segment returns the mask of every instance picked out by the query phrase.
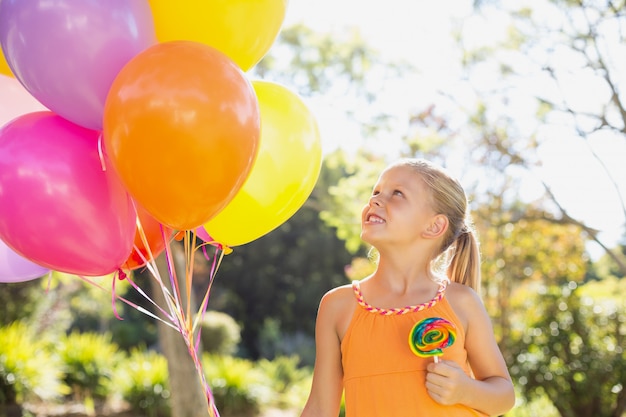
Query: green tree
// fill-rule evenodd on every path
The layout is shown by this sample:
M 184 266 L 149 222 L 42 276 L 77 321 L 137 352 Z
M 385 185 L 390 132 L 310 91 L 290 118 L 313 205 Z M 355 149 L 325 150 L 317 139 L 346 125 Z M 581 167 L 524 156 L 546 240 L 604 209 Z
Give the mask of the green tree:
M 626 304 L 621 297 L 614 296 L 626 289 L 623 281 L 611 281 L 590 283 L 580 286 L 573 281 L 563 285 L 550 285 L 538 284 L 526 294 L 527 304 L 533 306 L 533 313 L 522 336 L 512 348 L 517 361 L 511 368 L 511 373 L 517 378 L 524 393 L 528 398 L 547 395 L 563 417 L 620 417 L 626 410 L 626 352 L 624 348 L 626 341 Z M 612 290 L 610 294 L 600 292 L 602 286 Z
M 623 87 L 626 81 L 620 59 L 624 54 L 626 27 L 625 4 L 623 0 L 582 1 L 558 0 L 543 0 L 530 3 L 501 2 L 497 1 L 477 1 L 479 11 L 458 34 L 459 43 L 464 49 L 464 74 L 468 85 L 475 93 L 465 101 L 449 95 L 468 115 L 470 130 L 465 132 L 476 139 L 471 157 L 493 174 L 488 177 L 495 182 L 507 176 L 525 179 L 525 183 L 538 181 L 544 190 L 543 201 L 536 201 L 543 210 L 536 210 L 528 215 L 557 223 L 576 225 L 612 258 L 622 275 L 626 275 L 626 260 L 621 252 L 604 242 L 603 237 L 588 220 L 582 219 L 576 206 L 565 202 L 553 178 L 544 177 L 541 173 L 546 164 L 545 153 L 550 146 L 561 146 L 560 163 L 565 177 L 573 181 L 590 184 L 586 173 L 592 170 L 604 174 L 602 181 L 614 198 L 602 198 L 626 217 L 623 182 L 610 157 L 626 146 L 626 100 Z M 501 19 L 505 22 L 503 34 L 491 34 L 490 41 L 479 45 L 468 43 L 466 33 L 486 19 Z M 568 157 L 568 150 L 575 147 L 586 148 L 589 157 L 584 166 Z M 601 143 L 613 143 L 614 154 L 602 153 Z M 488 73 L 490 82 L 481 82 Z M 624 224 L 616 225 L 624 234 Z M 599 213 L 607 207 L 598 206 Z

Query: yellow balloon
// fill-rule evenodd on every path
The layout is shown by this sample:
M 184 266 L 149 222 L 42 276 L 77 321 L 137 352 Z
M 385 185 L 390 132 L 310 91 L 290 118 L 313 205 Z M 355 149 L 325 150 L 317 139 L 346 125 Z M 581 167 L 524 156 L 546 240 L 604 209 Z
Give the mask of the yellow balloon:
M 13 77 L 12 71 L 11 70 L 7 62 L 6 62 L 1 46 L 0 49 L 0 74 L 2 74 Z
M 315 118 L 300 98 L 284 86 L 265 81 L 252 81 L 258 99 L 261 122 L 259 152 L 248 177 L 240 190 L 224 209 L 208 222 L 204 224 L 204 228 L 217 243 L 231 247 L 248 243 L 272 231 L 290 218 L 306 201 L 313 189 L 320 173 L 322 157 L 320 134 Z
M 152 11 L 157 37 L 160 42 L 175 40 L 189 40 L 207 44 L 225 53 L 245 72 L 261 60 L 273 44 L 280 30 L 286 14 L 287 0 L 149 0 Z

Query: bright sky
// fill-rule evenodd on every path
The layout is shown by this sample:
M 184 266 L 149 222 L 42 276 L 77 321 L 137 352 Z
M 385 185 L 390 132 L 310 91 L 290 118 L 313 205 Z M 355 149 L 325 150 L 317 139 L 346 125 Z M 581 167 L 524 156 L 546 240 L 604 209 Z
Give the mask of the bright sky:
M 407 60 L 415 64 L 420 73 L 399 82 L 396 90 L 385 89 L 383 100 L 391 106 L 396 105 L 402 115 L 411 109 L 423 109 L 432 101 L 438 91 L 453 91 L 459 82 L 460 69 L 451 36 L 461 20 L 472 37 L 464 41 L 479 43 L 504 35 L 507 22 L 503 16 L 493 16 L 489 19 L 468 19 L 472 12 L 472 0 L 388 0 L 384 2 L 377 0 L 290 0 L 285 25 L 303 23 L 312 28 L 341 34 L 347 27 L 357 26 L 367 41 L 390 58 Z M 581 219 L 601 231 L 606 244 L 614 245 L 624 231 L 625 221 L 617 194 L 596 160 L 591 157 L 588 145 L 600 155 L 619 183 L 622 195 L 626 196 L 626 142 L 623 137 L 598 136 L 586 143 L 562 131 L 546 127 L 541 131 L 546 143 L 541 150 L 541 158 L 544 162 L 544 168 L 534 174 L 548 180 L 558 198 L 571 216 Z M 312 102 L 311 107 L 319 121 L 324 149 L 329 151 L 339 146 L 348 149 L 363 144 L 357 126 L 347 123 L 341 110 L 333 103 Z M 588 106 L 599 93 L 595 85 L 577 78 L 569 91 L 582 106 Z M 537 187 L 529 186 L 521 191 L 530 199 L 539 191 Z M 536 90 L 544 88 L 534 80 L 528 87 Z M 380 149 L 393 149 L 393 143 L 382 143 Z
M 445 0 L 436 2 L 423 0 L 388 0 L 384 1 L 360 0 L 289 0 L 285 26 L 300 23 L 317 30 L 334 33 L 343 38 L 348 28 L 357 27 L 369 44 L 390 60 L 411 62 L 417 66 L 419 72 L 393 85 L 386 84 L 378 99 L 384 104 L 386 112 L 396 108 L 399 114 L 405 114 L 411 109 L 422 109 L 431 104 L 431 99 L 442 86 L 457 79 L 459 70 L 452 46 L 452 23 L 450 16 L 462 16 L 469 12 L 472 0 Z M 363 145 L 357 126 L 346 123 L 343 109 L 339 108 L 342 103 L 335 97 L 332 102 L 311 102 L 320 124 L 325 151 L 331 151 L 337 147 L 350 148 Z M 381 149 L 390 149 L 389 143 L 381 144 Z

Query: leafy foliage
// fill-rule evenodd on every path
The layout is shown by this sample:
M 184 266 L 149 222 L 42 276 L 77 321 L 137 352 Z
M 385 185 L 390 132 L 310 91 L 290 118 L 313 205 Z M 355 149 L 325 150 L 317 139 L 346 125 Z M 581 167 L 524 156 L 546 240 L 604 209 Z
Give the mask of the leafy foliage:
M 0 327 L 0 388 L 0 403 L 5 405 L 20 404 L 28 400 L 40 399 L 50 401 L 68 392 L 67 388 L 61 380 L 62 376 L 59 358 L 47 347 L 47 342 L 35 336 L 30 329 L 24 322 L 17 321 L 5 327 Z
M 276 395 L 272 405 L 282 408 L 301 408 L 306 401 L 309 393 L 312 380 L 312 373 L 310 368 L 305 368 L 299 367 L 300 357 L 295 356 L 283 356 L 277 357 L 272 360 L 262 359 L 257 362 L 258 367 L 268 378 L 272 390 Z
M 514 346 L 516 361 L 510 372 L 518 379 L 524 393 L 531 399 L 546 394 L 563 417 L 586 416 L 610 416 L 621 415 L 626 409 L 626 394 L 624 390 L 626 379 L 626 303 L 605 302 L 601 299 L 585 295 L 585 285 L 580 287 L 573 281 L 564 286 L 552 285 L 534 299 L 535 312 L 521 340 Z
M 202 360 L 207 380 L 212 390 L 218 410 L 225 415 L 253 416 L 260 410 L 261 406 L 270 400 L 271 392 L 266 375 L 254 366 L 253 362 L 249 360 L 228 356 L 204 354 Z
M 58 353 L 64 365 L 64 382 L 71 388 L 74 398 L 80 401 L 85 400 L 105 400 L 113 389 L 112 377 L 118 365 L 124 356 L 118 349 L 117 345 L 111 342 L 111 334 L 80 333 L 73 332 L 61 339 L 58 345 Z
M 134 412 L 138 414 L 150 417 L 165 417 L 170 415 L 169 400 L 170 396 L 168 376 L 167 360 L 161 355 L 154 351 L 146 351 L 134 348 L 127 359 L 123 361 L 117 369 L 114 379 L 115 384 Z

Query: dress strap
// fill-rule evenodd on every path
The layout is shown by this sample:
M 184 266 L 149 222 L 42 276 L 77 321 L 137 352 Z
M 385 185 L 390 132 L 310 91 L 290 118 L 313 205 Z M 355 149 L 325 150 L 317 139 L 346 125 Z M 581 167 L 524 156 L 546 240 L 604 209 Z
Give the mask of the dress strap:
M 392 315 L 403 315 L 409 313 L 421 311 L 437 304 L 443 297 L 447 286 L 445 284 L 441 284 L 435 297 L 429 301 L 418 305 L 408 306 L 400 308 L 388 308 L 390 309 L 374 307 L 365 301 L 360 286 L 360 281 L 354 280 L 352 283 L 352 287 L 359 305 L 369 312 L 387 316 Z

